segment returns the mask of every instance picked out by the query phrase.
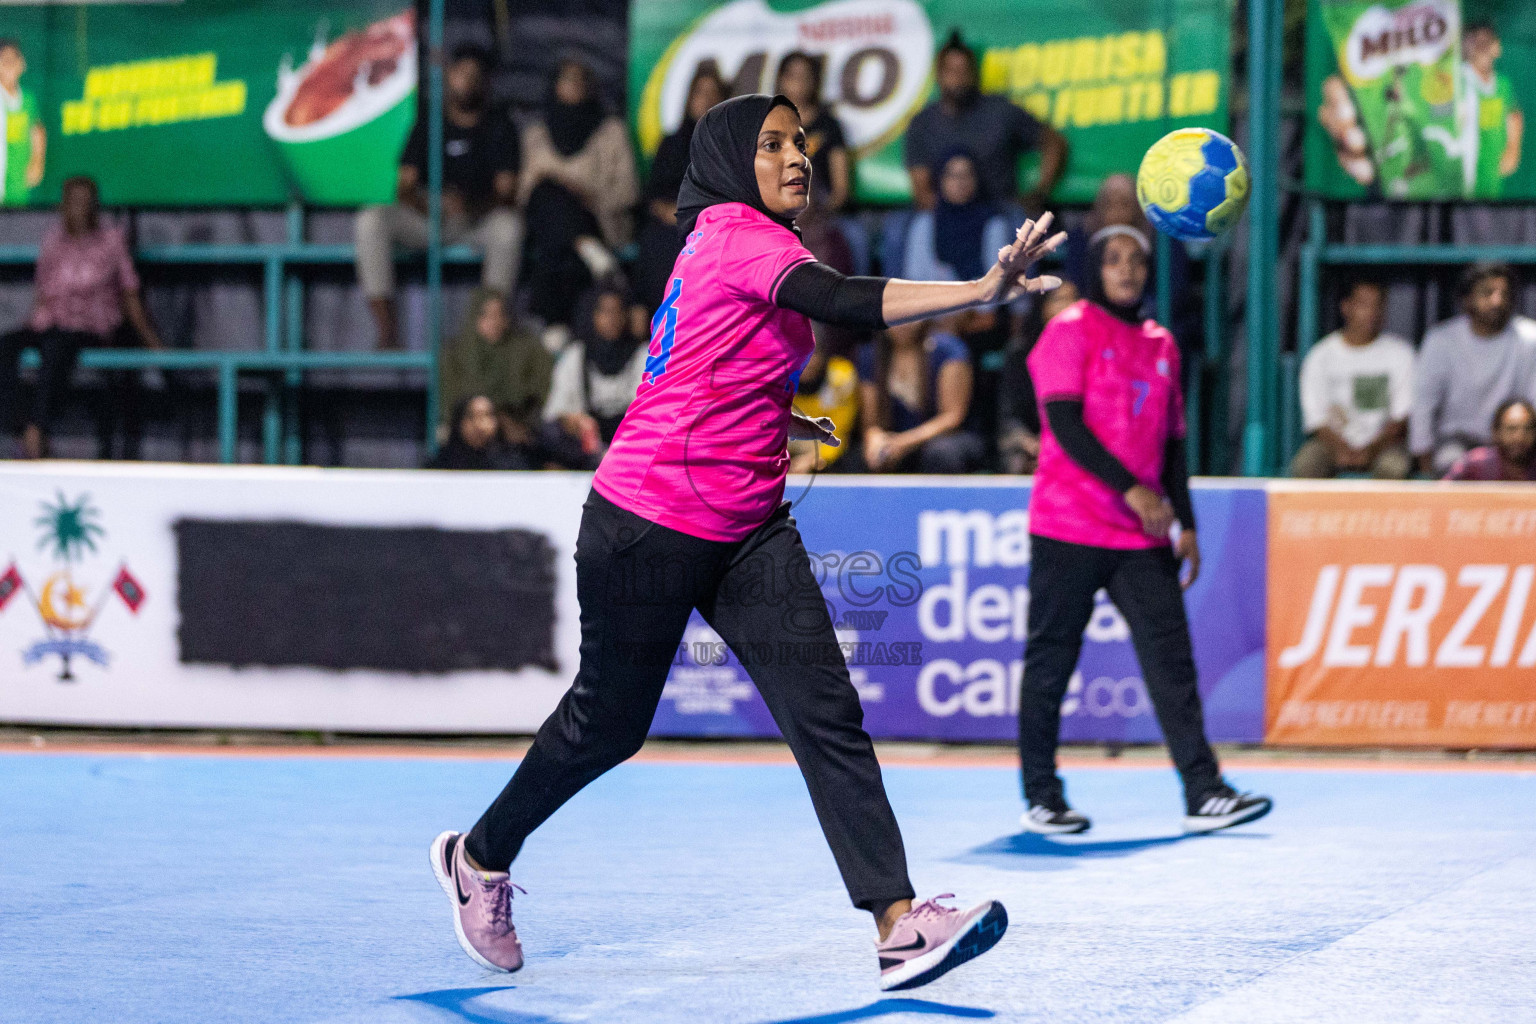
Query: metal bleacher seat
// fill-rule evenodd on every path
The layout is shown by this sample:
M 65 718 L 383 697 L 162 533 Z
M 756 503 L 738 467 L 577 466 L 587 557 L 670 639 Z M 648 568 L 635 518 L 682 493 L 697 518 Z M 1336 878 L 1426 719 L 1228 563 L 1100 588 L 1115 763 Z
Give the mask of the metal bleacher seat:
M 306 371 L 349 369 L 423 369 L 435 378 L 435 352 L 306 352 L 303 335 L 303 281 L 300 272 L 308 268 L 350 265 L 355 260 L 352 244 L 319 244 L 302 241 L 302 214 L 290 213 L 289 240 L 283 243 L 162 245 L 139 247 L 133 254 L 137 264 L 215 267 L 261 267 L 263 284 L 264 346 L 255 351 L 159 350 L 108 348 L 82 350 L 78 365 L 94 369 L 210 370 L 216 372 L 218 437 L 221 462 L 234 463 L 237 449 L 239 374 L 248 372 L 282 375 L 269 392 L 263 423 L 263 451 L 265 463 L 298 462 L 299 448 L 295 424 L 283 415 L 280 388 L 298 388 Z M 0 246 L 0 266 L 32 266 L 37 262 L 37 246 Z M 482 255 L 469 246 L 444 246 L 441 259 L 445 265 L 479 265 Z M 407 262 L 423 260 L 424 254 L 401 251 L 396 259 Z M 24 365 L 36 365 L 36 351 L 25 352 Z M 428 390 L 429 407 L 435 400 L 435 380 Z M 429 409 L 428 423 L 435 422 L 435 414 Z

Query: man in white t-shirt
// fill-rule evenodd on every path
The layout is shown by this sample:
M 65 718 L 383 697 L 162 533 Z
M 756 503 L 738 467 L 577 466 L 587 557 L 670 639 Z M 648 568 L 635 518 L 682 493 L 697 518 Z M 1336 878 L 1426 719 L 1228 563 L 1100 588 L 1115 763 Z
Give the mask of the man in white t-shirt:
M 1310 436 L 1291 462 L 1291 477 L 1330 478 L 1342 471 L 1366 472 L 1378 479 L 1406 479 L 1414 464 L 1405 444 L 1407 421 L 1411 410 L 1415 355 L 1412 345 L 1398 337 L 1383 333 L 1384 293 L 1380 283 L 1360 279 L 1352 284 L 1339 305 L 1344 326 L 1321 340 L 1310 350 L 1301 367 L 1300 394 L 1304 429 Z

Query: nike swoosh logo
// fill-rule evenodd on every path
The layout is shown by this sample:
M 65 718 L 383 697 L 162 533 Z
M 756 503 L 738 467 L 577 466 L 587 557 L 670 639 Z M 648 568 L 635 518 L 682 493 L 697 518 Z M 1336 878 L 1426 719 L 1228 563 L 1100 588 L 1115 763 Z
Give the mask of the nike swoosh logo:
M 919 933 L 917 939 L 912 943 L 908 945 L 897 947 L 887 947 L 882 950 L 883 953 L 912 951 L 923 948 L 927 943 L 926 938 Z
M 458 871 L 457 873 L 456 858 L 453 864 L 452 873 L 455 889 L 460 906 L 466 906 L 470 902 L 471 896 L 464 893 L 460 885 Z

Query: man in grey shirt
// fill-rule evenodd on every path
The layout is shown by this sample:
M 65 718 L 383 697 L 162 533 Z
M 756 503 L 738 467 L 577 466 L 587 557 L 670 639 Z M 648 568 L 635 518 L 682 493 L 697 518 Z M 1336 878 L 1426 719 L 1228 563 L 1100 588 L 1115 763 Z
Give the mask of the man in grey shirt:
M 914 204 L 920 209 L 933 210 L 936 200 L 933 166 L 958 149 L 968 152 L 975 160 L 984 197 L 1000 204 L 1018 200 L 1031 213 L 1041 210 L 1064 169 L 1068 145 L 1061 133 L 1003 97 L 980 93 L 978 58 L 955 31 L 937 54 L 934 71 L 940 94 L 938 101 L 927 106 L 910 121 L 904 141 L 904 159 L 911 181 Z M 1018 196 L 1017 179 L 1019 157 L 1038 148 L 1041 154 L 1038 182 L 1027 196 Z
M 1434 327 L 1424 338 L 1419 358 L 1409 430 L 1410 447 L 1422 471 L 1440 478 L 1468 449 L 1489 443 L 1493 413 L 1506 399 L 1531 396 L 1536 362 L 1536 321 L 1513 313 L 1514 280 L 1512 270 L 1506 264 L 1480 263 L 1468 267 L 1460 280 L 1462 314 Z

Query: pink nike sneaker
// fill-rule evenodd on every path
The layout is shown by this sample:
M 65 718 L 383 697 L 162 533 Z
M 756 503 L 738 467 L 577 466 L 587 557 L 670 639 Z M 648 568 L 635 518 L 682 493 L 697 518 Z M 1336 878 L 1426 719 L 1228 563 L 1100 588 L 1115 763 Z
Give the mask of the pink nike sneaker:
M 944 894 L 918 904 L 898 920 L 886 940 L 876 944 L 881 972 L 880 988 L 885 991 L 908 989 L 928 984 L 951 970 L 991 949 L 1003 936 L 1008 924 L 1007 912 L 999 901 L 990 900 L 962 910 L 939 905 L 938 900 L 953 899 L 953 894 Z
M 513 889 L 523 892 L 504 872 L 482 872 L 471 867 L 465 859 L 461 834 L 447 830 L 435 838 L 430 848 L 431 865 L 438 883 L 448 897 L 452 908 L 455 931 L 460 945 L 472 959 L 487 969 L 513 973 L 523 965 L 523 953 L 511 917 Z

